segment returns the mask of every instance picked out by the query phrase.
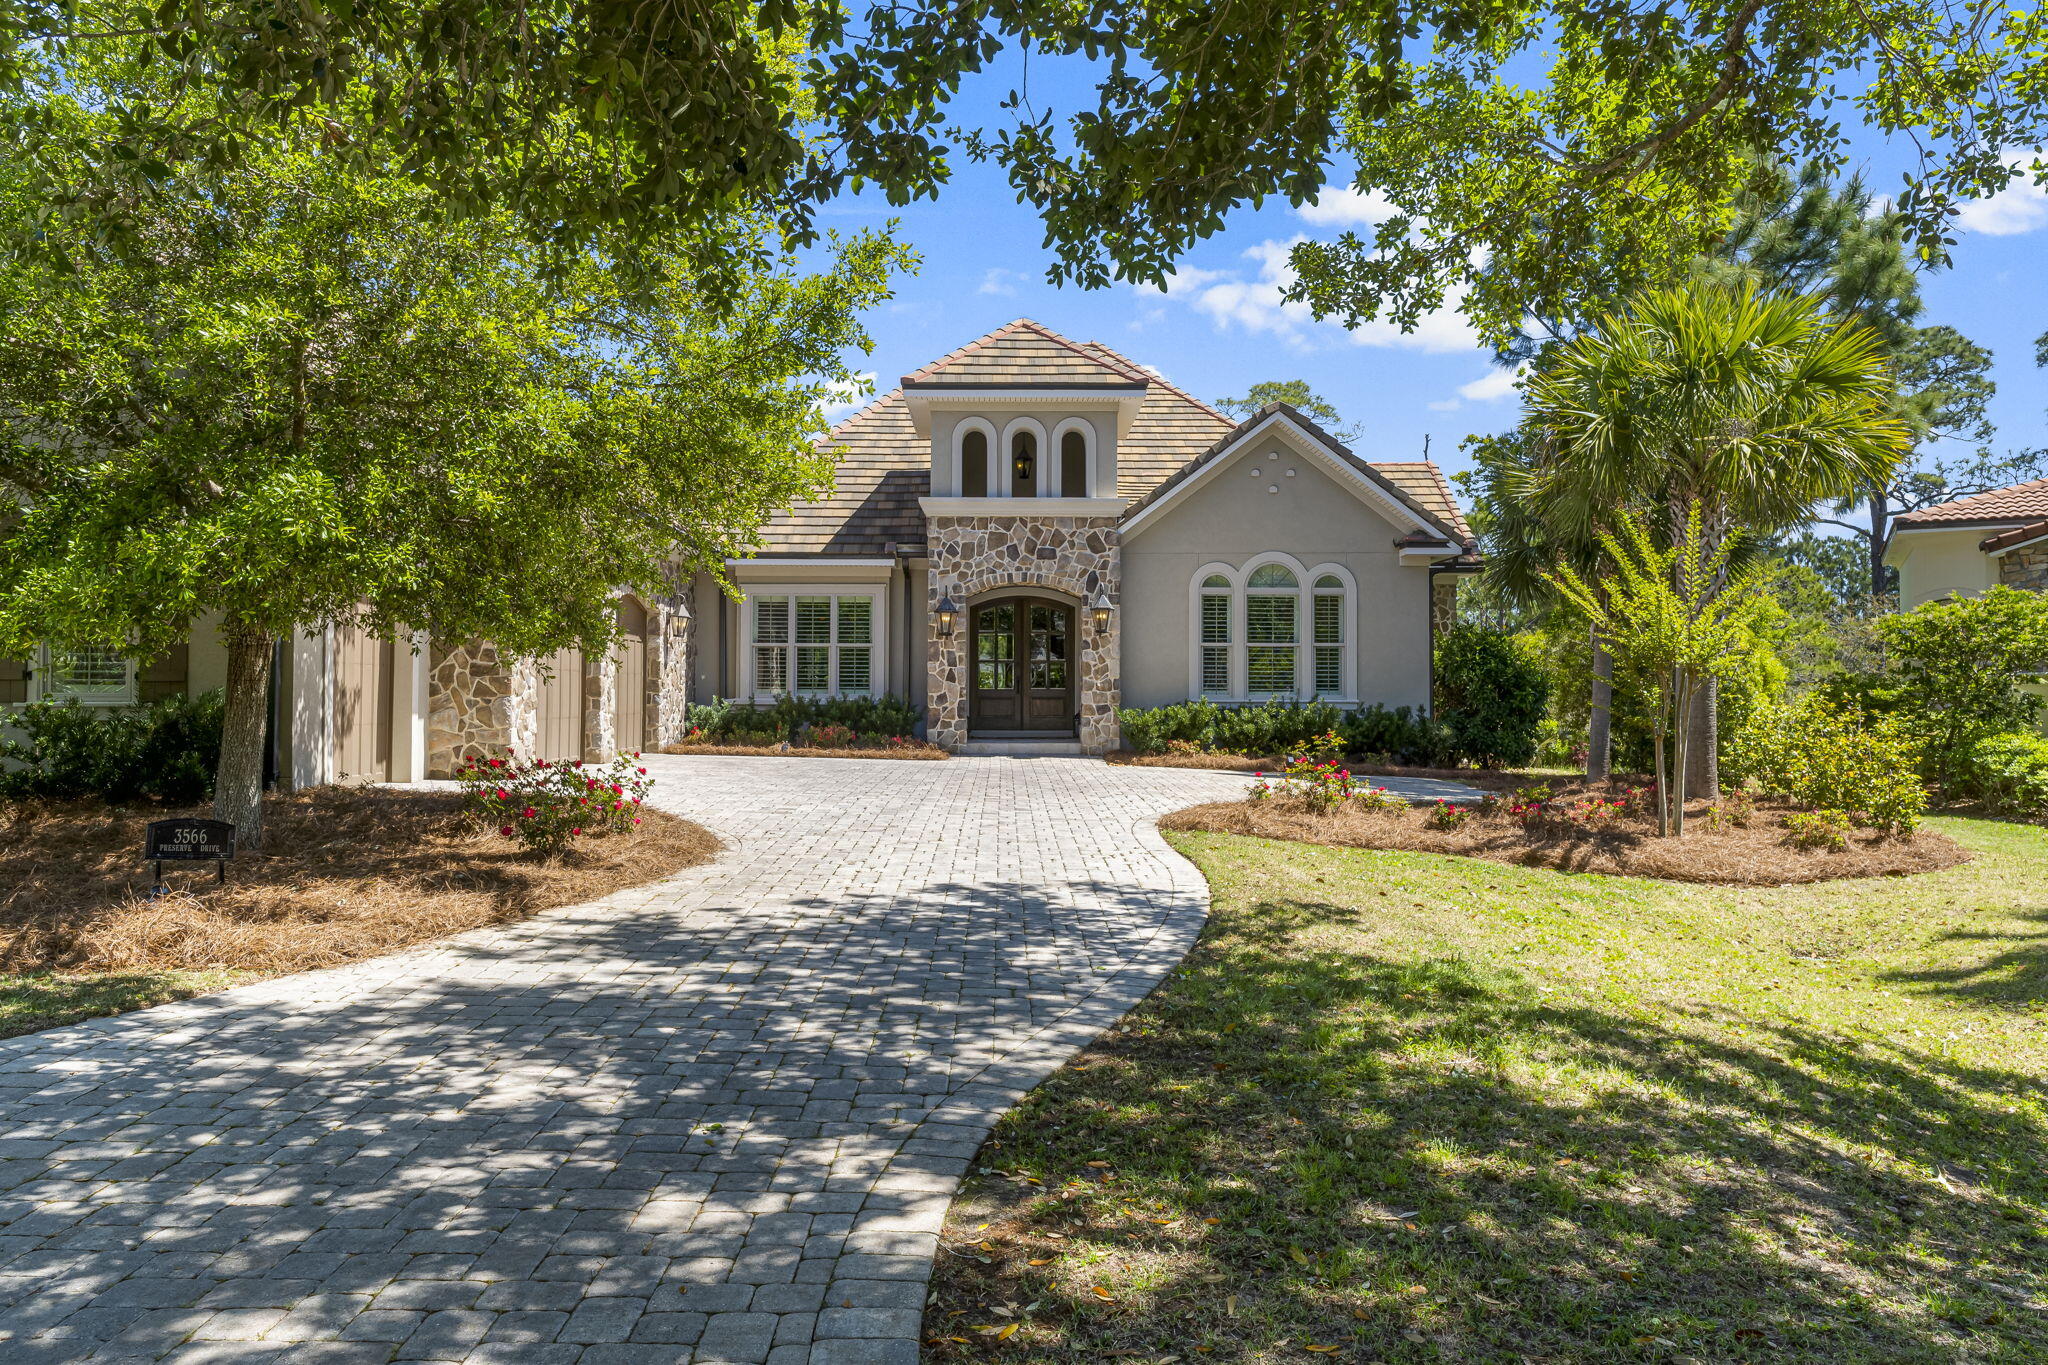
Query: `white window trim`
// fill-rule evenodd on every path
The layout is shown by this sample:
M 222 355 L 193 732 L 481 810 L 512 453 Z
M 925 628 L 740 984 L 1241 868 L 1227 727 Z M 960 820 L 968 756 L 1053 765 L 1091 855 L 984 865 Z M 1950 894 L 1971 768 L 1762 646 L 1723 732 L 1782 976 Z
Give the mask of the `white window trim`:
M 1014 500 L 1012 462 L 1013 438 L 1020 431 L 1029 431 L 1036 441 L 1036 450 L 1032 499 L 1043 499 L 1048 495 L 1046 454 L 1048 447 L 1045 427 L 1038 419 L 1027 416 L 1017 416 L 1004 425 L 996 463 L 1001 473 L 1001 498 Z
M 1190 575 L 1188 591 L 1188 696 L 1230 705 L 1256 705 L 1277 697 L 1319 700 L 1346 707 L 1358 705 L 1360 599 L 1355 576 L 1341 564 L 1325 562 L 1310 568 L 1297 559 L 1280 551 L 1259 554 L 1237 567 L 1221 561 L 1203 564 Z M 1255 570 L 1275 563 L 1287 569 L 1296 579 L 1296 687 L 1292 693 L 1251 693 L 1248 674 L 1248 586 Z M 1325 576 L 1335 577 L 1344 588 L 1343 639 L 1339 645 L 1343 686 L 1339 695 L 1317 694 L 1314 688 L 1314 583 Z M 1230 688 L 1227 695 L 1203 690 L 1201 623 L 1204 581 L 1219 574 L 1230 583 Z
M 753 611 L 755 602 L 763 597 L 792 599 L 791 631 L 794 636 L 795 615 L 793 598 L 802 597 L 825 597 L 833 599 L 832 615 L 835 638 L 837 629 L 838 598 L 864 598 L 870 602 L 870 688 L 859 692 L 826 691 L 795 694 L 807 697 L 885 696 L 889 694 L 889 620 L 887 614 L 889 594 L 877 585 L 778 583 L 747 589 L 739 605 L 741 637 L 739 694 L 756 704 L 772 703 L 779 694 L 759 691 L 756 681 L 756 649 Z M 832 681 L 838 682 L 837 643 L 832 644 Z M 790 682 L 793 693 L 795 680 L 792 663 Z
M 964 459 L 964 439 L 969 432 L 978 431 L 984 434 L 987 444 L 990 463 L 996 464 L 1006 472 L 1007 466 L 998 432 L 991 422 L 982 417 L 965 417 L 955 424 L 952 434 L 952 490 L 957 496 L 965 497 Z M 989 486 L 994 487 L 996 482 L 991 471 Z M 1007 488 L 1007 479 L 1002 486 Z
M 1100 486 L 1097 456 L 1097 444 L 1094 424 L 1085 417 L 1073 416 L 1061 420 L 1054 428 L 1050 445 L 1053 461 L 1041 461 L 1042 465 L 1057 462 L 1063 465 L 1063 444 L 1065 435 L 1071 431 L 1077 431 L 1084 437 L 1084 490 L 1076 496 L 1061 487 L 1057 496 L 1063 498 L 1076 497 L 1092 497 Z M 1042 481 L 1041 496 L 1053 496 L 1051 490 L 1056 480 L 1050 476 Z
M 29 665 L 33 672 L 28 691 L 30 701 L 75 699 L 81 706 L 115 708 L 137 705 L 138 675 L 135 659 L 122 655 L 123 681 L 118 688 L 82 692 L 57 690 L 53 685 L 55 673 L 52 663 L 52 652 L 63 652 L 43 643 L 33 653 Z

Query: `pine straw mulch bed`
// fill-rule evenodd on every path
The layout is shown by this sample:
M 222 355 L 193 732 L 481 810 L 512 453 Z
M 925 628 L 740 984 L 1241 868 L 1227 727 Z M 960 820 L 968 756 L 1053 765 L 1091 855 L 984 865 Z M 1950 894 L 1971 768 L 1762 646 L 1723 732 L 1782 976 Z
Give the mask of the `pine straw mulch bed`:
M 1259 801 L 1245 800 L 1198 805 L 1161 818 L 1161 828 L 1225 833 L 1327 845 L 1455 855 L 1557 870 L 1725 885 L 1774 886 L 1857 877 L 1900 876 L 1933 871 L 1968 861 L 1970 854 L 1947 836 L 1924 828 L 1908 836 L 1890 837 L 1853 829 L 1843 851 L 1797 849 L 1786 843 L 1780 817 L 1793 807 L 1759 804 L 1747 827 L 1708 825 L 1706 802 L 1691 806 L 1684 838 L 1658 838 L 1651 819 L 1628 819 L 1598 829 L 1527 827 L 1512 815 L 1476 813 L 1454 830 L 1427 829 L 1423 809 L 1377 811 L 1348 807 L 1326 814 L 1315 812 L 1300 798 L 1276 796 Z
M 548 862 L 471 823 L 454 792 L 325 787 L 267 799 L 265 849 L 237 854 L 220 886 L 212 864 L 164 867 L 169 894 L 148 900 L 149 868 L 139 860 L 147 821 L 206 810 L 114 809 L 95 803 L 0 806 L 0 973 L 74 973 L 218 970 L 267 976 L 334 966 L 644 884 L 715 857 L 721 844 L 701 826 L 649 808 L 636 834 L 583 840 L 562 857 Z
M 787 745 L 756 746 L 687 741 L 662 748 L 661 753 L 673 755 L 748 756 L 929 761 L 951 758 L 947 750 L 921 741 L 898 746 L 863 748 L 834 748 Z

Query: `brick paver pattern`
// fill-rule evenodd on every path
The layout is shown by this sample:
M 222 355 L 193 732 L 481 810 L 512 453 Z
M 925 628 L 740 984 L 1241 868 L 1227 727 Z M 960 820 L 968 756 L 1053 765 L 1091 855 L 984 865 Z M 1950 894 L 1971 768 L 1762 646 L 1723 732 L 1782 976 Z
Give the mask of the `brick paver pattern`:
M 1049 758 L 900 761 L 649 757 L 658 804 L 704 822 L 731 845 L 716 863 L 645 887 L 417 950 L 0 1043 L 0 1360 L 192 1363 L 453 1361 L 575 1365 L 913 1365 L 927 1281 L 948 1200 L 995 1117 L 1154 986 L 1191 945 L 1207 904 L 1203 882 L 1152 827 L 1161 812 L 1243 791 L 1243 777 Z

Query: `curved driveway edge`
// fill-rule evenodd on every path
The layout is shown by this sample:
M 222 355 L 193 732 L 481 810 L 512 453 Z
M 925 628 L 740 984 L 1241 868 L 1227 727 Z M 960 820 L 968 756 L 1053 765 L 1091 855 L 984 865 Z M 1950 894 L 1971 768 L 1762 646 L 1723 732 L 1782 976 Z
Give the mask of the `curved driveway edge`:
M 291 1362 L 437 1360 L 554 1365 L 679 1365 L 683 1362 L 912 1365 L 936 1239 L 952 1194 L 995 1118 L 1154 987 L 1191 946 L 1206 912 L 1206 886 L 1155 830 L 1159 813 L 1243 791 L 1243 776 L 1118 766 L 1085 759 L 960 758 L 938 763 L 701 757 L 652 759 L 660 805 L 704 822 L 732 843 L 719 861 L 649 886 L 403 953 L 0 1043 L 0 1361 Z

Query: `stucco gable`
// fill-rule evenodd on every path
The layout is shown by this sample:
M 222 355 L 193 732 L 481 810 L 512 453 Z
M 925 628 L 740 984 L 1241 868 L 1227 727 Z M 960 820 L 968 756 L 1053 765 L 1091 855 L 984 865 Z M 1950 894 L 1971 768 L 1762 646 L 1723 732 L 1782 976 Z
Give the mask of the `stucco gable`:
M 1440 547 L 1448 552 L 1470 552 L 1473 538 L 1450 503 L 1451 517 L 1425 506 L 1415 495 L 1362 459 L 1289 404 L 1269 404 L 1188 462 L 1127 511 L 1122 523 L 1126 539 L 1141 533 L 1148 526 L 1172 514 L 1173 506 L 1245 459 L 1253 458 L 1268 440 L 1278 439 L 1294 453 L 1317 461 L 1339 486 L 1378 515 L 1407 547 L 1421 550 Z

